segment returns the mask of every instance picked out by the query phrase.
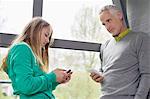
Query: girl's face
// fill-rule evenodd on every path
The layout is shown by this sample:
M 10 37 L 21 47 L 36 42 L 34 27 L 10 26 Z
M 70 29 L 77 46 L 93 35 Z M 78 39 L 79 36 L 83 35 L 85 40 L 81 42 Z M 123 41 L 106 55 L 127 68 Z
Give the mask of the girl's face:
M 48 27 L 44 27 L 42 30 L 41 35 L 41 43 L 40 41 L 41 45 L 40 43 L 41 47 L 45 47 L 46 44 L 50 42 L 49 39 L 51 35 L 52 31 L 53 30 L 49 27 L 51 26 L 46 26 Z

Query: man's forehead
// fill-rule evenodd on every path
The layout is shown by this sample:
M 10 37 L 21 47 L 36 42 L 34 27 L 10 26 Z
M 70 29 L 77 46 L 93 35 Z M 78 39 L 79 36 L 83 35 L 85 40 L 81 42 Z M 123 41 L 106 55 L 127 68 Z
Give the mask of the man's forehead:
M 111 13 L 109 11 L 105 11 L 100 14 L 100 19 L 104 19 L 111 16 Z

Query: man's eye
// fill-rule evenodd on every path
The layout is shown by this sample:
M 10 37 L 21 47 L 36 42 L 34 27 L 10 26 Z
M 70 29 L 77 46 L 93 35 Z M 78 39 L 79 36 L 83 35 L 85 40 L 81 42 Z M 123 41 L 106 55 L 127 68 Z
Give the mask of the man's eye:
M 108 19 L 107 22 L 110 22 L 111 20 L 112 19 Z

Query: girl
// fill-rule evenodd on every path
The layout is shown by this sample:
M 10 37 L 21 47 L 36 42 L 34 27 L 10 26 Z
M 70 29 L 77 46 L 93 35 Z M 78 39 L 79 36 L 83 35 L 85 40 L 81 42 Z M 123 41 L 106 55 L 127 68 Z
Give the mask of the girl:
M 21 99 L 55 99 L 54 94 L 53 96 L 52 92 L 56 87 L 59 84 L 68 82 L 70 80 L 72 72 L 67 73 L 65 70 L 61 69 L 56 69 L 49 73 L 47 73 L 48 69 L 48 48 L 50 44 L 51 39 L 53 30 L 49 23 L 39 17 L 36 17 L 31 20 L 24 29 L 23 33 L 16 39 L 9 49 L 7 54 L 2 63 L 2 68 L 8 75 L 12 82 L 12 85 L 14 90 L 14 94 L 19 95 Z

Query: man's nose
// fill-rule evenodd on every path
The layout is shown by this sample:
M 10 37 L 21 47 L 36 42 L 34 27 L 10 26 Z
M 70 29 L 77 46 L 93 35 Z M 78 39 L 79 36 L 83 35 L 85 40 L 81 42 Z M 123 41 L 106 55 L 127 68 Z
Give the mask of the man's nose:
M 107 30 L 110 30 L 110 24 L 106 24 L 105 26 Z

